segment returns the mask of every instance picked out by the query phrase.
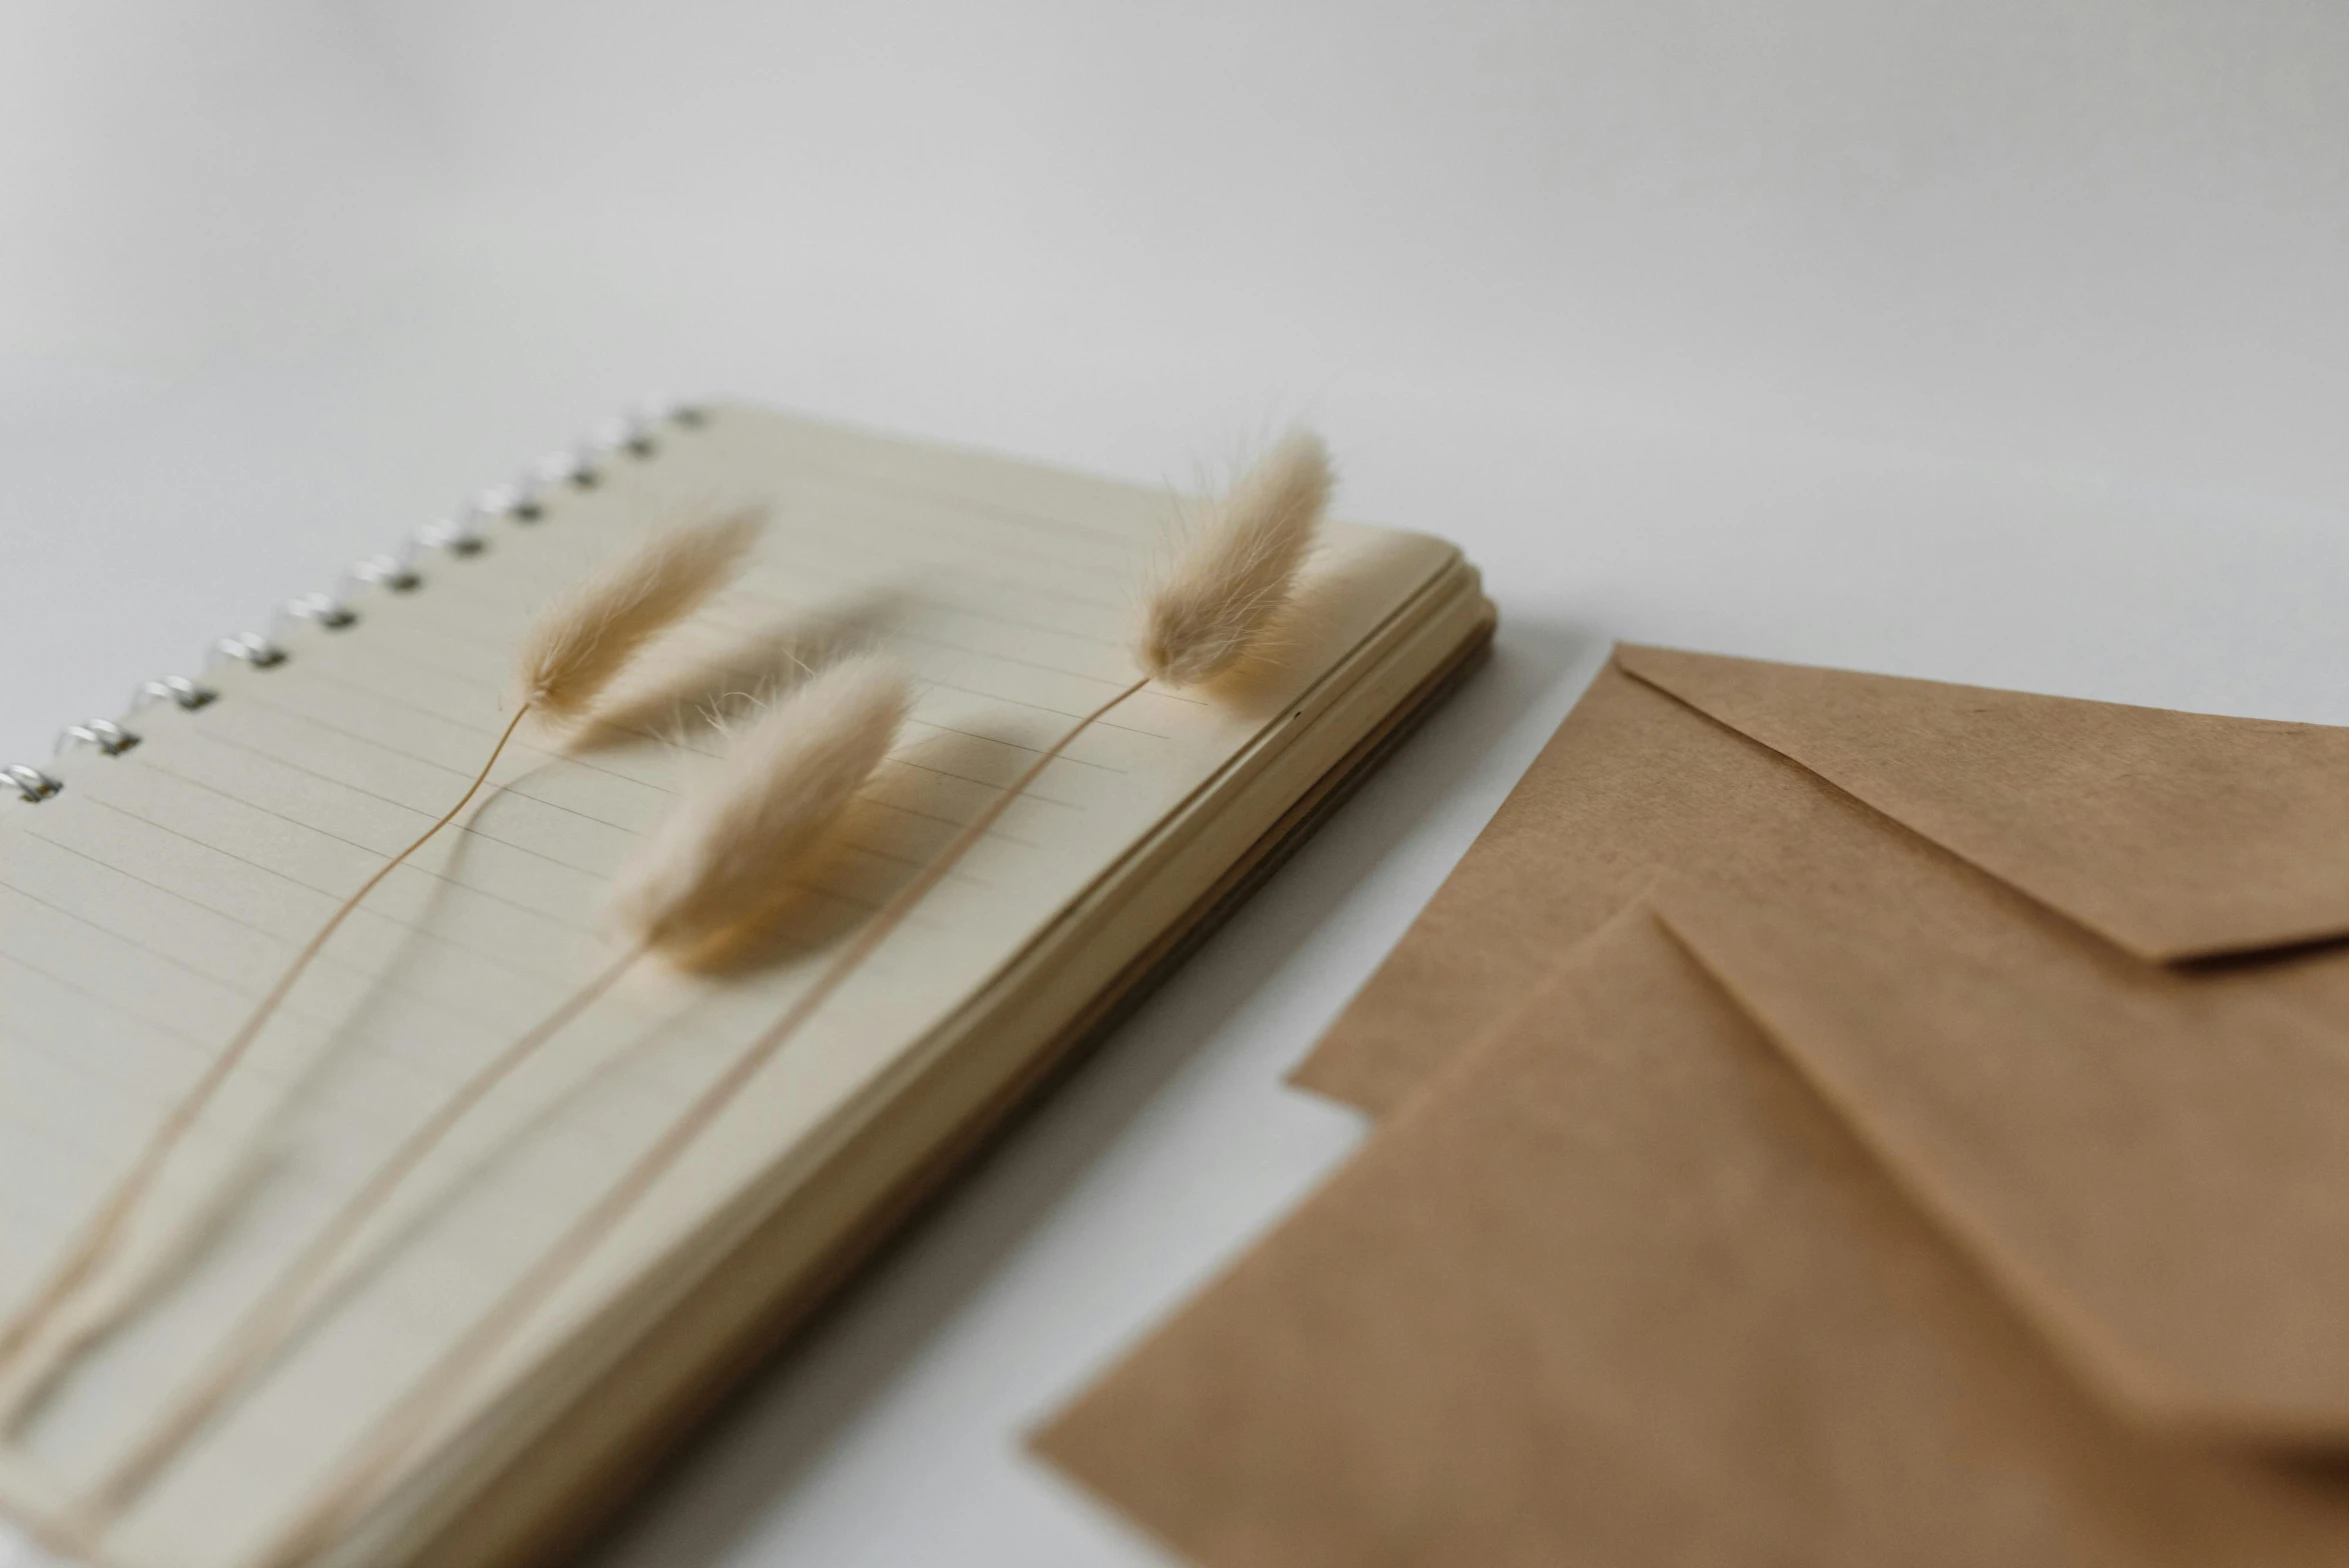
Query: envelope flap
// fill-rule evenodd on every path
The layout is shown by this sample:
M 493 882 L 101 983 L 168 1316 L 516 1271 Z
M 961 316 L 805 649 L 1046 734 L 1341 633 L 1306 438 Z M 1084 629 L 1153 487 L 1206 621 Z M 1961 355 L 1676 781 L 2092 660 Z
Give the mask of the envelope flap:
M 2171 961 L 2285 946 L 2349 934 L 2349 729 L 2197 714 L 1625 645 L 1615 652 L 1620 668 L 1777 753 L 2145 959 Z

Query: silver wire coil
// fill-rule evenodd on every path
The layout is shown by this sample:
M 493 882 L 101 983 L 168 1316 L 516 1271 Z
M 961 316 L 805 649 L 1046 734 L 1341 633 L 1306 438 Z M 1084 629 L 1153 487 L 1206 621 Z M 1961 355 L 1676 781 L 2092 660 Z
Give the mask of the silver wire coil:
M 107 756 L 117 756 L 139 744 L 141 736 L 110 720 L 93 720 L 70 726 L 62 731 L 53 749 L 53 754 L 61 756 L 73 747 L 87 745 Z
M 130 704 L 133 712 L 159 701 L 168 701 L 184 710 L 192 711 L 202 708 L 216 699 L 217 694 L 213 689 L 184 676 L 170 676 L 143 682 L 134 693 Z
M 707 416 L 695 405 L 654 399 L 626 413 L 598 423 L 586 441 L 541 460 L 524 479 L 484 488 L 455 515 L 415 529 L 409 551 L 366 557 L 347 570 L 346 580 L 354 586 L 396 593 L 415 592 L 426 580 L 414 557 L 425 550 L 461 559 L 478 555 L 489 546 L 484 525 L 500 522 L 531 525 L 547 515 L 547 491 L 558 488 L 592 489 L 601 481 L 604 463 L 617 454 L 644 460 L 656 454 L 662 425 L 698 428 Z M 143 682 L 131 695 L 130 713 L 166 702 L 184 711 L 200 710 L 218 699 L 216 689 L 187 676 L 167 676 Z M 66 727 L 53 748 L 55 758 L 84 746 L 110 758 L 137 747 L 141 737 L 115 720 L 98 719 Z M 301 595 L 280 606 L 280 619 L 337 631 L 353 626 L 360 616 L 341 596 L 324 592 Z M 210 656 L 265 670 L 288 662 L 293 654 L 264 632 L 249 632 L 215 641 Z M 54 773 L 26 764 L 0 766 L 0 795 L 11 789 L 22 802 L 37 803 L 56 797 L 66 786 Z
M 37 803 L 56 795 L 63 787 L 62 783 L 51 775 L 29 765 L 15 764 L 0 769 L 0 777 L 4 777 L 26 802 Z
M 280 612 L 291 619 L 309 622 L 329 630 L 339 630 L 354 624 L 358 618 L 357 613 L 335 596 L 319 591 L 286 601 Z

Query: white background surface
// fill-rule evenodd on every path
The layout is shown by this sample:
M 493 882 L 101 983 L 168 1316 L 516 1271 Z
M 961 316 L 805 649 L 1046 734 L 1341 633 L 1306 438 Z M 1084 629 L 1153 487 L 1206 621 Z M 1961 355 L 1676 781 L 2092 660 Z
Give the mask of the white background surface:
M 1017 1451 L 1016 1436 L 1279 1214 L 1360 1136 L 1354 1118 L 1277 1083 L 1434 888 L 1616 637 L 2218 711 L 2349 723 L 2349 309 L 2349 12 L 2331 3 L 2173 0 L 1584 0 L 1545 4 L 730 4 L 17 0 L 0 19 L 0 755 L 36 761 L 60 723 L 119 710 L 123 694 L 644 390 L 720 391 L 1142 478 L 1187 480 L 1293 416 L 1323 427 L 1346 468 L 1345 511 L 1450 534 L 1486 567 L 1505 616 L 1498 662 L 1080 1076 L 727 1416 L 596 1557 L 599 1568 L 1151 1564 L 1154 1551 Z

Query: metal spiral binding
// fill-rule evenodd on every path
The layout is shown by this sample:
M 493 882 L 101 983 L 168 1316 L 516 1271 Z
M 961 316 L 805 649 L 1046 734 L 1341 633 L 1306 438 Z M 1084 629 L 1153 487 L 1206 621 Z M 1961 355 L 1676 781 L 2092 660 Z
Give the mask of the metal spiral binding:
M 54 796 L 63 788 L 62 783 L 50 775 L 29 765 L 17 764 L 0 769 L 0 775 L 5 777 L 25 801 L 36 803 Z
M 72 746 L 87 745 L 94 747 L 103 755 L 116 756 L 136 746 L 141 738 L 109 720 L 93 720 L 86 723 L 70 726 L 62 732 L 53 749 L 53 753 L 61 755 Z
M 527 478 L 482 490 L 456 514 L 415 529 L 408 548 L 358 561 L 344 574 L 352 586 L 405 594 L 426 582 L 417 559 L 429 551 L 463 560 L 489 548 L 487 526 L 500 521 L 527 526 L 544 519 L 553 492 L 595 489 L 615 458 L 647 459 L 658 451 L 663 426 L 698 428 L 707 416 L 691 404 L 655 402 L 597 424 L 583 443 L 556 452 L 532 467 Z M 140 744 L 140 735 L 116 720 L 97 719 L 67 727 L 56 740 L 54 758 L 85 746 L 106 757 L 119 756 Z M 187 676 L 169 676 L 143 682 L 130 697 L 130 715 L 162 702 L 193 712 L 218 699 L 215 688 Z M 360 615 L 340 594 L 310 593 L 285 602 L 278 618 L 337 632 L 356 624 Z M 211 655 L 267 670 L 288 662 L 292 653 L 265 632 L 249 632 L 215 641 Z M 53 772 L 24 763 L 0 767 L 0 794 L 11 788 L 20 800 L 34 805 L 57 796 L 66 786 Z

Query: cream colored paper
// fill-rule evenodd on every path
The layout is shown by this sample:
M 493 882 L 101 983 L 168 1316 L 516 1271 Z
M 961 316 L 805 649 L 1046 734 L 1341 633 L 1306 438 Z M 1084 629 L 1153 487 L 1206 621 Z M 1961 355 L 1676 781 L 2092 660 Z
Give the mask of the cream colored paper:
M 434 558 L 418 592 L 365 594 L 356 627 L 294 631 L 284 667 L 220 671 L 212 708 L 143 714 L 144 744 L 123 758 L 77 757 L 56 801 L 0 811 L 0 1292 L 20 1296 L 159 1111 L 333 903 L 458 793 L 501 724 L 513 641 L 540 604 L 618 544 L 681 506 L 763 503 L 774 519 L 750 577 L 638 682 L 622 728 L 569 755 L 526 731 L 482 807 L 391 878 L 304 981 L 171 1184 L 185 1202 L 256 1136 L 269 1161 L 194 1269 L 69 1385 L 0 1470 L 0 1503 L 38 1514 L 95 1471 L 343 1191 L 482 1055 L 539 1016 L 614 950 L 595 922 L 602 886 L 677 790 L 714 765 L 721 741 L 697 716 L 836 648 L 881 646 L 910 662 L 922 688 L 914 725 L 763 963 L 731 976 L 689 977 L 647 965 L 492 1100 L 377 1228 L 319 1326 L 147 1498 L 107 1554 L 132 1568 L 229 1568 L 258 1547 L 428 1361 L 805 980 L 812 951 L 873 906 L 1072 719 L 1132 678 L 1122 647 L 1132 593 L 1177 504 L 1145 490 L 722 407 L 705 429 L 672 433 L 650 460 L 615 457 L 606 484 L 556 499 L 543 523 L 502 525 L 477 559 Z M 1292 752 L 1317 755 L 1378 718 L 1356 693 L 1401 691 L 1473 629 L 1474 585 L 1446 545 L 1384 530 L 1340 528 L 1313 569 L 1314 622 L 1282 679 L 1233 703 L 1147 691 L 1079 740 L 537 1321 L 460 1415 L 497 1411 L 502 1390 L 561 1383 L 562 1347 L 625 1300 L 636 1314 L 816 1170 L 855 1127 L 926 1071 L 991 978 L 1072 948 L 1178 844 Z

